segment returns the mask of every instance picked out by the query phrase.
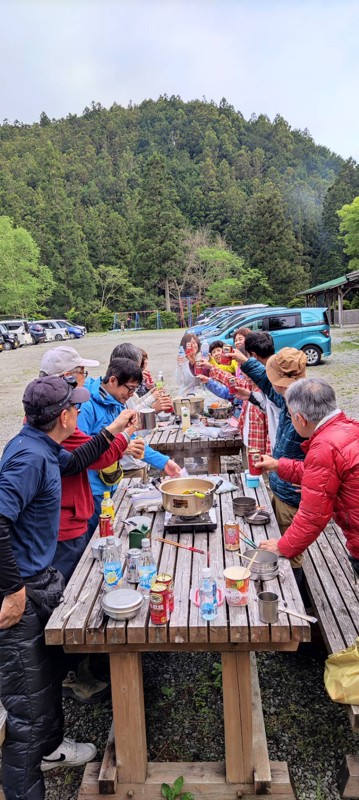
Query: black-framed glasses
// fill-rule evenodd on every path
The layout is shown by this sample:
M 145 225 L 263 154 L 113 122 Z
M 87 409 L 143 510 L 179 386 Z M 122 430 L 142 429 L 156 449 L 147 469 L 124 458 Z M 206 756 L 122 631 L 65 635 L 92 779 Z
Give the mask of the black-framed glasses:
M 122 385 L 127 389 L 130 394 L 133 394 L 136 390 L 139 387 L 137 386 L 131 386 L 125 383 L 125 384 Z

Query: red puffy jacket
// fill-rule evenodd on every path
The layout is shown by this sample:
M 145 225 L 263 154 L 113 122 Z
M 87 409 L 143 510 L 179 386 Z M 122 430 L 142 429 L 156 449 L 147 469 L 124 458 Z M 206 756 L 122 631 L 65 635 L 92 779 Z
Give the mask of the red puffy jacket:
M 60 524 L 58 539 L 60 541 L 76 538 L 87 532 L 88 522 L 94 512 L 94 501 L 88 478 L 87 469 L 80 473 L 74 476 L 62 477 L 62 490 Z M 121 434 L 117 434 L 109 447 L 98 460 L 91 465 L 92 469 L 101 469 L 111 466 L 115 461 L 120 460 L 128 446 L 127 438 Z M 92 438 L 76 427 L 74 434 L 63 442 L 64 448 L 71 452 Z
M 301 484 L 301 502 L 292 523 L 278 542 L 279 549 L 284 556 L 291 558 L 302 552 L 317 538 L 332 517 L 341 528 L 345 536 L 348 551 L 355 559 L 359 559 L 359 422 L 349 418 L 341 411 L 317 429 L 309 440 L 301 446 L 307 454 L 303 462 L 283 458 L 279 459 L 278 475 L 285 480 L 297 484 Z

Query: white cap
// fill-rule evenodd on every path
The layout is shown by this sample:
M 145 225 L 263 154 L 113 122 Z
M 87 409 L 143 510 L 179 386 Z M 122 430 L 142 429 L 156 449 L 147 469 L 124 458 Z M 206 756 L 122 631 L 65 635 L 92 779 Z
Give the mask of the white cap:
M 211 571 L 210 567 L 205 567 L 202 569 L 202 573 L 204 578 L 209 577 L 210 577 L 211 573 Z
M 150 540 L 147 538 L 143 538 L 141 541 L 141 546 L 143 549 L 147 549 L 145 548 L 150 547 Z
M 58 346 L 49 350 L 43 355 L 40 366 L 40 372 L 44 373 L 47 375 L 62 375 L 75 369 L 78 367 L 92 367 L 99 366 L 100 361 L 83 358 L 74 348 L 65 346 Z

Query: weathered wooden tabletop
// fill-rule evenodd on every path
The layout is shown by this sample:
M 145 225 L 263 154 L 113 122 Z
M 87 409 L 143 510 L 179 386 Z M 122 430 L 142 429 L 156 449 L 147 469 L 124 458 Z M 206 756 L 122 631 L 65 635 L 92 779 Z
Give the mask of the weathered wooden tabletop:
M 196 439 L 191 439 L 181 430 L 180 426 L 175 426 L 172 422 L 168 427 L 160 430 L 156 430 L 150 435 L 146 436 L 146 441 L 152 448 L 172 457 L 182 466 L 184 458 L 196 458 L 196 456 L 201 456 L 209 458 L 209 462 L 208 471 L 214 474 L 221 472 L 221 464 L 220 460 L 222 456 L 229 456 L 236 455 L 243 450 L 243 441 L 239 435 L 229 438 L 225 438 L 220 436 L 216 439 L 206 436 Z
M 137 617 L 125 622 L 108 619 L 102 612 L 102 577 L 98 560 L 93 560 L 90 543 L 65 591 L 65 602 L 56 609 L 46 627 L 46 640 L 48 644 L 61 644 L 67 647 L 76 647 L 79 651 L 112 650 L 117 646 L 120 650 L 183 649 L 211 649 L 214 644 L 219 650 L 233 643 L 242 643 L 244 649 L 294 649 L 299 642 L 310 639 L 310 627 L 305 621 L 280 613 L 277 624 L 267 625 L 259 620 L 256 594 L 259 589 L 273 590 L 290 607 L 303 612 L 304 608 L 288 560 L 280 559 L 279 578 L 265 582 L 251 582 L 248 607 L 230 607 L 225 603 L 219 607 L 218 617 L 209 623 L 201 618 L 199 610 L 190 600 L 190 591 L 198 587 L 206 557 L 186 550 L 163 544 L 152 538 L 152 551 L 157 561 L 159 571 L 173 574 L 175 607 L 168 625 L 154 626 L 149 619 L 148 600 L 144 600 Z M 217 529 L 210 533 L 163 534 L 164 511 L 150 515 L 152 520 L 151 535 L 169 538 L 210 552 L 210 560 L 214 576 L 223 587 L 223 568 L 241 563 L 237 553 L 225 550 L 222 531 L 224 522 L 235 518 L 231 498 L 244 494 L 257 497 L 259 504 L 271 508 L 263 482 L 257 491 L 240 486 L 236 492 L 218 495 L 216 503 Z M 128 548 L 128 531 L 123 522 L 131 513 L 131 499 L 127 494 L 128 485 L 135 485 L 138 479 L 122 481 L 115 497 L 116 517 L 115 532 L 121 541 L 121 558 L 125 571 L 125 559 Z M 273 512 L 270 524 L 263 526 L 251 526 L 242 519 L 237 519 L 243 532 L 248 534 L 256 543 L 279 534 Z M 74 602 L 83 600 L 68 618 L 64 618 Z M 246 548 L 245 542 L 241 542 L 242 553 Z

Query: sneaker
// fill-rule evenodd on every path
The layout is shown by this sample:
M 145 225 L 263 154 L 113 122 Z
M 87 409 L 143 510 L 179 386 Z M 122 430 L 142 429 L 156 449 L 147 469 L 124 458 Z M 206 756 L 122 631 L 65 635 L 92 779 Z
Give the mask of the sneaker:
M 108 684 L 95 678 L 91 673 L 87 673 L 86 676 L 77 676 L 74 671 L 70 671 L 62 684 L 62 697 L 75 699 L 84 704 L 94 704 L 108 697 L 110 692 Z
M 78 743 L 64 736 L 63 742 L 53 753 L 42 759 L 41 766 L 41 771 L 44 772 L 54 768 L 63 767 L 73 767 L 85 764 L 93 759 L 97 752 L 97 748 L 92 743 Z

